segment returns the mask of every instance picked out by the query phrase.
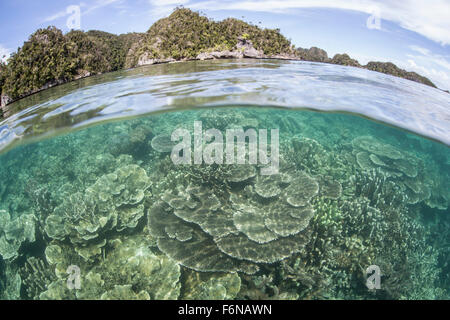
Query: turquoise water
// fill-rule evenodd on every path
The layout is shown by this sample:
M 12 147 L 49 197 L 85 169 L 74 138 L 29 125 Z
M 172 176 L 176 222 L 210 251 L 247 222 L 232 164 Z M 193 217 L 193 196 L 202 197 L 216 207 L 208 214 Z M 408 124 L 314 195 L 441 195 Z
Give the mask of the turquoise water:
M 157 66 L 106 75 L 59 87 L 21 101 L 12 106 L 17 113 L 1 123 L 0 190 L 0 299 L 419 299 L 449 299 L 450 216 L 448 206 L 450 186 L 449 115 L 450 100 L 444 93 L 408 81 L 358 69 L 317 64 L 246 60 L 237 61 L 202 62 Z M 195 123 L 201 123 L 203 131 L 214 129 L 225 137 L 229 129 L 255 130 L 258 143 L 267 129 L 267 156 L 278 169 L 272 176 L 262 174 L 268 165 L 258 153 L 257 163 L 235 164 L 227 164 L 225 152 L 221 158 L 218 135 L 213 145 L 203 136 L 197 146 L 202 161 L 195 163 Z M 188 164 L 176 165 L 171 153 L 177 143 L 169 139 L 175 130 L 189 134 L 192 153 Z M 216 163 L 207 164 L 207 155 L 213 146 Z M 178 156 L 187 155 L 187 146 Z M 252 150 L 250 138 L 245 145 Z

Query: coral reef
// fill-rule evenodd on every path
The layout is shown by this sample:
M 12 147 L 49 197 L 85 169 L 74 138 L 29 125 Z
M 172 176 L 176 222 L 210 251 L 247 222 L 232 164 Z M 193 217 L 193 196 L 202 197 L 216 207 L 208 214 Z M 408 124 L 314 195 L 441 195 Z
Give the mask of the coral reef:
M 392 177 L 398 185 L 402 186 L 406 196 L 406 201 L 410 204 L 416 204 L 420 202 L 424 202 L 432 208 L 446 209 L 448 205 L 448 192 L 442 192 L 443 188 L 435 186 L 432 177 L 437 177 L 440 175 L 431 175 L 425 169 L 423 161 L 409 152 L 403 150 L 395 147 L 391 144 L 385 143 L 371 136 L 362 136 L 352 140 L 353 152 L 356 158 L 356 162 L 362 170 L 369 171 L 375 169 L 379 170 L 388 177 Z
M 57 280 L 56 276 L 51 268 L 47 262 L 41 259 L 33 257 L 29 257 L 24 266 L 20 270 L 22 281 L 22 286 L 25 293 L 25 298 L 28 299 L 38 300 L 40 293 L 46 291 L 50 285 L 53 281 Z
M 231 166 L 223 176 L 221 181 L 238 182 L 236 186 L 221 194 L 217 194 L 210 187 L 203 185 L 205 181 L 195 178 L 203 175 L 186 175 L 176 177 L 180 184 L 163 191 L 159 201 L 155 202 L 148 212 L 148 225 L 151 235 L 158 238 L 158 247 L 169 256 L 184 265 L 198 271 L 240 271 L 253 274 L 257 269 L 254 263 L 275 263 L 299 251 L 308 241 L 308 227 L 310 219 L 314 216 L 314 209 L 310 204 L 310 200 L 319 193 L 319 183 L 303 171 L 291 171 L 278 176 L 259 176 L 256 169 L 250 170 L 242 169 L 238 166 Z M 192 184 L 184 185 L 183 183 L 190 180 Z M 208 166 L 200 167 L 207 170 Z
M 30 214 L 28 215 L 22 215 L 14 219 L 12 219 L 10 214 L 4 210 L 0 210 L 0 256 L 6 260 L 13 260 L 18 257 L 21 245 L 26 242 L 31 243 L 35 241 L 35 225 L 36 221 L 34 216 Z
M 144 236 L 139 235 L 135 236 L 128 236 L 110 239 L 105 247 L 105 255 L 99 260 L 92 260 L 87 262 L 77 255 L 76 251 L 69 246 L 53 244 L 46 248 L 46 258 L 51 267 L 55 268 L 55 280 L 39 292 L 40 299 L 58 300 L 63 299 L 81 299 L 85 300 L 108 299 L 122 299 L 129 300 L 142 299 L 147 300 L 151 299 L 160 300 L 177 299 L 180 294 L 180 265 L 163 255 L 157 255 L 151 251 L 152 241 Z M 67 268 L 74 263 L 80 266 L 81 274 L 81 290 L 68 290 L 67 285 Z
M 135 126 L 129 128 L 125 126 L 119 126 L 115 129 L 119 134 L 115 135 L 109 151 L 112 155 L 117 156 L 124 154 L 137 154 L 146 153 L 148 147 L 148 143 L 153 136 L 152 127 L 152 121 L 145 121 L 147 122 L 140 123 Z
M 213 274 L 203 273 L 189 272 L 183 283 L 184 285 L 182 299 L 185 300 L 230 300 L 235 299 L 241 289 L 241 279 L 238 274 L 234 273 L 224 274 Z
M 0 300 L 18 300 L 22 298 L 21 293 L 21 289 L 22 281 L 17 266 L 13 264 L 5 263 L 0 259 Z
M 144 206 L 141 204 L 150 185 L 150 181 L 144 169 L 136 165 L 130 165 L 117 169 L 114 173 L 102 176 L 96 183 L 86 189 L 84 193 L 76 193 L 71 195 L 46 218 L 45 231 L 50 238 L 61 240 L 68 237 L 73 244 L 82 244 L 99 238 L 106 232 L 113 229 L 120 231 L 135 228 L 140 220 L 144 215 Z
M 415 149 L 407 148 L 415 143 L 402 137 L 386 136 L 355 121 L 336 132 L 328 132 L 327 117 L 282 111 L 219 109 L 218 113 L 202 110 L 166 114 L 90 128 L 68 135 L 29 145 L 0 156 L 0 162 L 5 169 L 0 172 L 0 299 L 109 299 L 113 300 L 190 299 L 448 299 L 448 291 L 448 209 L 448 157 L 423 143 Z M 154 136 L 152 132 L 168 132 L 174 128 L 193 129 L 185 120 L 203 119 L 205 127 L 277 127 L 287 131 L 280 136 L 280 174 L 268 176 L 260 175 L 261 165 L 208 165 L 178 166 L 173 164 L 168 153 L 160 151 L 172 144 L 167 135 Z M 381 268 L 381 290 L 368 290 L 365 286 L 367 267 L 375 264 Z M 80 289 L 71 289 L 68 285 L 70 266 L 77 266 L 80 271 Z M 121 135 L 124 146 L 112 143 Z M 310 124 L 300 136 L 299 131 L 306 123 Z M 344 126 L 342 122 L 335 122 L 332 127 Z M 346 142 L 338 140 L 341 134 L 346 136 Z

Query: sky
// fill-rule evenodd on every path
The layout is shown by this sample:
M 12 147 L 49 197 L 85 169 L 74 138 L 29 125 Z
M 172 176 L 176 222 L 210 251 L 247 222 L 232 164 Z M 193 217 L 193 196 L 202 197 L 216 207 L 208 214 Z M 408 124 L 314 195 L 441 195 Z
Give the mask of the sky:
M 230 17 L 238 18 L 265 28 L 278 28 L 297 47 L 307 48 L 315 46 L 326 50 L 331 58 L 335 53 L 347 53 L 362 64 L 372 61 L 389 61 L 409 71 L 414 71 L 429 78 L 440 88 L 450 91 L 450 0 L 258 0 L 83 0 L 0 0 L 0 58 L 17 50 L 36 29 L 53 25 L 66 32 L 75 27 L 85 31 L 95 29 L 118 34 L 130 32 L 146 32 L 156 20 L 170 14 L 176 6 L 180 5 L 200 12 L 217 21 Z

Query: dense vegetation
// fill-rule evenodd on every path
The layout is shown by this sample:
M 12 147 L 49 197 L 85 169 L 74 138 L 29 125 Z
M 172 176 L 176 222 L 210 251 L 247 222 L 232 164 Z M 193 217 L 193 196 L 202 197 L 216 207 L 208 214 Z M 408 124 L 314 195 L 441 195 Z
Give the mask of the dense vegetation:
M 54 82 L 71 80 L 76 72 L 77 67 L 76 60 L 74 53 L 74 44 L 67 41 L 62 32 L 54 27 L 50 27 L 46 29 L 40 29 L 34 33 L 18 52 L 13 54 L 8 62 L 8 69 L 3 91 L 7 93 L 12 99 L 14 99 L 38 90 L 50 83 Z
M 337 54 L 331 59 L 330 63 L 341 65 L 357 67 L 361 67 L 361 66 L 357 60 L 353 59 L 347 54 Z
M 2 61 L 0 61 L 0 93 L 2 92 L 2 88 L 6 79 L 6 63 L 5 63 Z
M 6 79 L 6 64 L 2 61 L 0 61 L 0 94 L 1 94 L 4 83 Z M 0 110 L 0 120 L 3 116 L 3 111 L 1 107 Z
M 182 8 L 178 8 L 168 17 L 160 20 L 153 24 L 137 47 L 137 50 L 133 50 L 130 54 L 127 65 L 132 66 L 136 66 L 138 60 L 142 55 L 146 55 L 150 59 L 194 59 L 202 52 L 208 51 L 235 50 L 239 38 L 249 40 L 257 50 L 261 50 L 267 55 L 273 55 L 283 53 L 293 53 L 294 51 L 289 40 L 288 40 L 281 34 L 279 29 L 263 29 L 240 20 L 229 18 L 220 22 L 216 22 L 188 9 Z
M 1 91 L 1 87 L 2 89 L 5 79 L 6 65 L 7 64 L 2 61 L 0 61 L 0 93 Z
M 130 46 L 130 40 L 134 39 L 134 34 L 124 35 L 119 36 L 100 31 L 72 31 L 64 35 L 61 30 L 54 27 L 49 27 L 45 29 L 40 29 L 30 36 L 29 40 L 8 60 L 8 66 L 4 83 L 3 92 L 11 98 L 16 99 L 50 86 L 80 78 L 85 76 L 123 69 L 127 52 Z
M 268 57 L 283 54 L 303 60 L 323 62 L 360 67 L 401 77 L 436 87 L 430 80 L 415 73 L 400 69 L 391 63 L 373 62 L 363 66 L 346 54 L 337 54 L 331 60 L 324 50 L 317 48 L 305 49 L 299 48 L 295 50 L 288 39 L 281 34 L 279 29 L 263 29 L 240 20 L 230 18 L 217 22 L 188 9 L 178 7 L 170 16 L 159 20 L 145 34 L 133 33 L 116 35 L 100 31 L 72 31 L 64 35 L 61 30 L 54 27 L 36 30 L 19 50 L 10 57 L 7 65 L 0 64 L 0 92 L 12 100 L 17 99 L 48 87 L 87 76 L 137 66 L 140 58 L 144 57 L 148 60 L 162 61 L 188 59 L 194 59 L 201 53 L 215 51 L 238 51 L 237 42 L 244 40 L 256 49 L 262 52 Z
M 311 47 L 310 49 L 306 49 L 300 48 L 297 49 L 297 55 L 298 55 L 300 59 L 308 61 L 325 62 L 329 62 L 328 54 L 325 50 L 315 47 Z
M 404 70 L 399 68 L 392 63 L 388 62 L 370 62 L 364 67 L 373 71 L 377 71 L 399 77 L 418 82 L 434 87 L 436 87 L 429 79 L 418 74 L 414 72 L 408 72 Z
M 120 44 L 117 37 L 100 31 L 91 31 L 87 33 L 80 31 L 71 31 L 66 36 L 68 41 L 75 44 L 73 48 L 74 54 L 77 60 L 78 70 L 83 70 L 92 73 L 97 73 L 118 70 L 121 66 L 121 59 Z
M 337 54 L 332 58 L 328 58 L 327 52 L 319 48 L 313 47 L 309 49 L 298 48 L 296 51 L 300 59 L 308 61 L 322 62 L 355 67 L 363 68 L 399 77 L 424 84 L 430 86 L 437 88 L 429 79 L 414 72 L 409 72 L 399 68 L 395 64 L 388 62 L 376 62 L 372 61 L 365 65 L 361 65 L 357 60 L 353 59 L 347 54 Z

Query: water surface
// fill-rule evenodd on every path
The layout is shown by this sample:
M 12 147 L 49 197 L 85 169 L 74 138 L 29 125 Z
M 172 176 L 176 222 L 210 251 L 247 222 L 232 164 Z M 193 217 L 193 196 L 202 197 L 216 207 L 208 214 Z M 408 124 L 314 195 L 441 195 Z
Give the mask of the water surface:
M 85 79 L 47 90 L 12 104 L 9 109 L 16 114 L 0 124 L 0 150 L 16 141 L 33 136 L 52 133 L 56 130 L 70 129 L 104 120 L 114 119 L 173 109 L 225 105 L 253 105 L 295 108 L 308 108 L 324 111 L 344 111 L 358 114 L 403 128 L 450 145 L 450 95 L 440 90 L 407 80 L 363 69 L 329 64 L 293 61 L 244 59 L 237 60 L 198 61 L 158 65 L 111 73 Z

